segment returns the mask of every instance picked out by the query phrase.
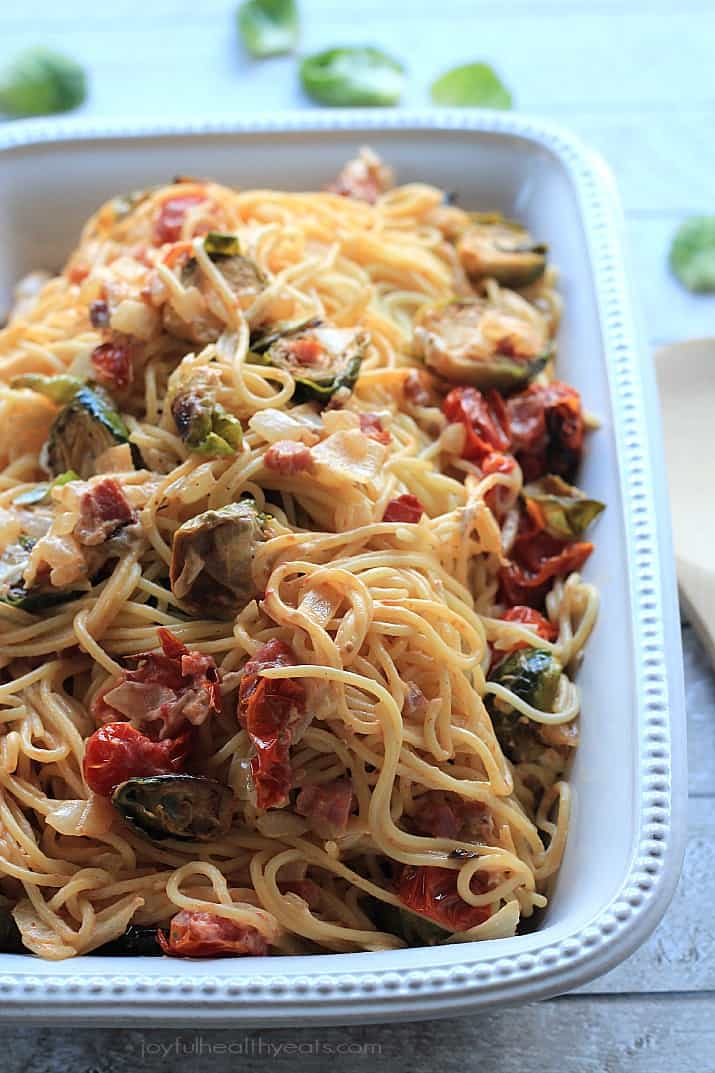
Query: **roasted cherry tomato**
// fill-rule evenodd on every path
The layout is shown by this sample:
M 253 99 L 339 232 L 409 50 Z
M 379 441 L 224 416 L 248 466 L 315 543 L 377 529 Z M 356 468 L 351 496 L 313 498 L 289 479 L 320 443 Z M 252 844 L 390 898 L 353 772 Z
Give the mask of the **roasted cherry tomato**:
M 418 522 L 424 513 L 424 507 L 416 496 L 409 494 L 404 494 L 388 502 L 383 517 L 383 521 L 388 522 L 395 522 L 414 523 Z
M 252 926 L 239 924 L 210 912 L 192 911 L 182 911 L 171 919 L 168 937 L 162 929 L 157 930 L 157 938 L 163 952 L 169 956 L 193 958 L 237 956 L 245 955 L 260 956 L 267 954 L 269 944 L 262 934 Z
M 440 867 L 403 865 L 397 885 L 398 895 L 405 906 L 415 912 L 423 914 L 451 932 L 464 931 L 484 922 L 491 914 L 490 906 L 471 906 L 461 898 L 457 890 L 457 871 Z M 479 885 L 479 893 L 483 893 L 486 888 L 475 878 L 472 882 L 472 889 L 476 893 Z
M 182 773 L 184 769 L 190 747 L 191 731 L 186 731 L 177 738 L 153 741 L 126 722 L 106 723 L 86 741 L 83 768 L 85 780 L 90 789 L 101 796 L 109 797 L 120 783 L 134 777 Z

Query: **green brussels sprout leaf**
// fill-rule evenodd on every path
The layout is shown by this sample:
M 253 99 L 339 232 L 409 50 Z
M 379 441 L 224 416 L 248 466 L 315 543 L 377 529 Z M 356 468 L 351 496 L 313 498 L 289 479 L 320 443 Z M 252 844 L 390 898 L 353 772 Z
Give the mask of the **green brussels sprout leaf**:
M 470 107 L 478 107 L 507 110 L 511 108 L 513 103 L 512 95 L 499 78 L 491 66 L 485 63 L 473 63 L 456 67 L 445 73 L 432 84 L 431 95 L 433 103 L 443 106 Z
M 687 219 L 681 224 L 673 239 L 670 251 L 669 261 L 671 269 L 680 282 L 689 290 L 696 293 L 715 293 L 715 215 L 709 216 L 694 216 Z
M 300 71 L 301 82 L 307 94 L 317 102 L 325 105 L 341 107 L 360 106 L 387 106 L 396 104 L 399 100 L 403 89 L 405 71 L 402 64 L 377 48 L 364 46 L 360 47 L 331 49 L 306 57 L 301 64 Z
M 238 29 L 244 45 L 249 53 L 256 58 L 264 58 L 291 52 L 297 45 L 299 34 L 299 17 L 295 0 L 247 0 L 239 6 L 237 13 Z

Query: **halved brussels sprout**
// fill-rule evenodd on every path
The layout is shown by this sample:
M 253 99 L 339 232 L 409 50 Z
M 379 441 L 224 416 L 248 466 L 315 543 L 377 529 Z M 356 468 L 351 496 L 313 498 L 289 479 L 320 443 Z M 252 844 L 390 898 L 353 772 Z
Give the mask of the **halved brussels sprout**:
M 536 649 L 521 649 L 512 653 L 499 663 L 491 674 L 491 680 L 505 687 L 540 711 L 551 712 L 557 695 L 562 667 L 549 652 Z M 534 762 L 548 745 L 541 735 L 541 728 L 539 724 L 521 715 L 517 710 L 505 707 L 500 699 L 490 696 L 488 706 L 496 737 L 505 755 L 514 763 Z
M 0 594 L 0 602 L 30 612 L 36 612 L 79 597 L 84 593 L 72 590 L 55 590 L 49 591 L 38 588 L 28 589 L 21 583 L 7 589 L 4 594 Z
M 419 947 L 439 945 L 447 941 L 452 933 L 428 918 L 402 907 L 383 902 L 378 902 L 375 909 L 374 917 L 378 926 L 382 930 L 403 938 L 409 947 Z
M 491 680 L 498 683 L 540 711 L 551 712 L 556 699 L 562 667 L 551 653 L 540 649 L 523 648 L 513 652 L 500 662 L 491 674 Z
M 123 934 L 116 939 L 97 948 L 94 953 L 99 955 L 114 956 L 162 956 L 162 951 L 157 938 L 157 928 L 134 925 L 130 925 Z
M 25 587 L 24 576 L 30 562 L 30 555 L 37 540 L 22 533 L 17 540 L 7 546 L 0 557 L 0 603 L 30 612 L 38 611 L 75 598 L 82 594 L 72 590 L 59 590 L 36 585 L 29 589 Z
M 151 187 L 146 189 L 141 189 L 129 192 L 130 193 L 115 196 L 109 203 L 116 221 L 123 219 L 132 212 L 137 206 L 150 197 L 157 188 Z
M 527 287 L 542 276 L 546 268 L 548 247 L 535 242 L 527 230 L 518 225 L 502 219 L 485 217 L 461 235 L 456 245 L 457 253 L 468 276 L 475 282 L 490 278 L 505 286 L 516 288 Z
M 339 328 L 326 326 L 283 335 L 269 346 L 265 352 L 264 359 L 267 363 L 286 370 L 293 376 L 296 385 L 294 397 L 296 401 L 313 399 L 325 402 L 341 389 L 351 389 L 357 380 L 369 338 L 366 332 L 358 328 Z
M 544 331 L 537 325 L 520 319 L 496 307 L 485 298 L 453 300 L 423 309 L 417 317 L 414 333 L 415 350 L 428 366 L 445 379 L 462 385 L 467 384 L 482 390 L 493 388 L 503 391 L 515 390 L 525 385 L 543 369 L 552 356 L 552 349 Z
M 43 395 L 54 402 L 62 404 L 70 402 L 84 386 L 84 381 L 70 374 L 58 374 L 50 376 L 39 374 L 23 374 L 12 379 L 11 387 L 15 389 L 29 389 Z
M 549 534 L 557 538 L 571 540 L 581 536 L 594 519 L 606 508 L 604 503 L 586 497 L 583 492 L 556 475 L 547 475 L 539 481 L 525 486 L 522 492 L 527 505 L 533 504 L 543 519 L 544 527 Z
M 258 511 L 253 501 L 246 499 L 217 510 L 209 510 L 187 521 L 174 532 L 170 570 L 171 592 L 188 608 L 197 615 L 226 619 L 232 618 L 259 594 L 253 575 L 252 565 L 257 543 L 266 539 L 266 525 L 270 517 Z
M 233 814 L 233 794 L 227 786 L 210 779 L 189 775 L 158 775 L 131 778 L 117 786 L 111 798 L 113 804 L 128 823 L 141 833 L 155 840 L 174 839 L 189 841 L 211 841 L 226 834 L 230 828 Z
M 177 429 L 183 441 L 194 451 L 211 456 L 217 456 L 234 454 L 242 444 L 242 429 L 240 421 L 214 400 L 211 393 L 202 394 L 188 383 L 186 390 L 179 392 L 172 401 L 171 410 Z
M 46 447 L 46 464 L 51 473 L 57 476 L 73 469 L 83 481 L 94 475 L 96 459 L 108 448 L 128 441 L 129 431 L 110 398 L 101 389 L 82 386 L 69 403 L 59 413 L 51 426 Z
M 310 317 L 294 323 L 286 323 L 277 325 L 267 334 L 260 335 L 251 338 L 251 350 L 253 354 L 263 354 L 275 343 L 281 339 L 293 337 L 301 333 L 320 327 L 323 323 L 319 317 Z
M 163 324 L 166 330 L 176 337 L 204 346 L 217 340 L 225 328 L 225 322 L 221 319 L 222 307 L 207 285 L 196 258 L 190 258 L 182 268 L 180 274 L 181 283 L 185 288 L 194 287 L 201 291 L 206 301 L 206 307 L 203 312 L 187 321 L 183 319 L 170 303 L 165 304 L 162 313 Z M 266 282 L 264 275 L 253 261 L 240 254 L 239 240 L 235 235 L 210 232 L 204 240 L 204 249 L 220 271 L 238 304 L 245 307 L 264 289 Z

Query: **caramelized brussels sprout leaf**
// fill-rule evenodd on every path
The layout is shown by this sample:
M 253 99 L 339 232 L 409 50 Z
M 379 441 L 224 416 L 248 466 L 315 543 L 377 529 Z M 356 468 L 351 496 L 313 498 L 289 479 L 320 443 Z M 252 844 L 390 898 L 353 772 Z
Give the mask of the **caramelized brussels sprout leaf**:
M 133 925 L 129 925 L 123 934 L 116 939 L 96 949 L 95 954 L 106 956 L 162 956 L 162 951 L 157 938 L 157 928 Z
M 193 451 L 211 456 L 233 455 L 241 446 L 243 436 L 240 421 L 228 412 L 208 394 L 203 395 L 192 389 L 189 384 L 186 390 L 178 393 L 172 401 L 171 409 L 175 424 L 182 439 Z
M 29 373 L 14 377 L 10 386 L 15 389 L 29 389 L 43 395 L 52 401 L 61 404 L 70 402 L 84 386 L 84 382 L 80 379 L 69 374 L 46 375 Z
M 244 45 L 249 53 L 256 58 L 264 58 L 291 52 L 297 46 L 299 35 L 299 19 L 297 6 L 294 0 L 245 0 L 239 7 L 237 13 L 238 28 Z
M 419 947 L 439 945 L 449 939 L 451 932 L 443 928 L 432 920 L 402 907 L 383 902 L 376 902 L 374 917 L 380 929 L 404 939 L 409 947 Z
M 0 953 L 17 953 L 26 952 L 26 948 L 24 947 L 19 929 L 9 908 L 5 906 L 0 906 Z
M 434 104 L 451 107 L 479 107 L 506 110 L 511 109 L 513 102 L 512 95 L 504 85 L 491 66 L 485 63 L 479 62 L 455 67 L 443 74 L 431 86 L 431 96 Z
M 118 785 L 112 796 L 112 802 L 127 822 L 142 834 L 155 840 L 174 839 L 189 841 L 211 841 L 226 834 L 230 828 L 233 812 L 233 795 L 228 787 L 213 780 L 190 775 L 159 775 L 131 778 Z
M 581 536 L 594 519 L 606 508 L 604 503 L 586 497 L 578 488 L 570 485 L 557 475 L 548 475 L 539 481 L 525 486 L 523 492 L 526 503 L 533 510 L 535 506 L 543 521 L 546 531 L 554 537 L 571 540 Z
M 246 499 L 217 510 L 209 510 L 190 519 L 177 529 L 173 536 L 170 578 L 172 592 L 184 607 L 197 614 L 205 614 L 209 608 L 213 617 L 231 619 L 259 594 L 253 575 L 253 561 L 257 543 L 266 539 L 266 527 L 270 517 L 258 511 L 253 501 Z
M 240 245 L 238 237 L 233 234 L 214 232 L 210 232 L 205 236 L 204 243 L 204 251 L 212 258 L 218 258 L 240 256 Z
M 128 193 L 115 196 L 109 203 L 116 221 L 122 220 L 131 213 L 144 201 L 148 199 L 153 193 L 156 187 L 149 187 L 149 188 L 132 191 Z
M 58 475 L 52 482 L 43 482 L 37 485 L 33 488 L 14 497 L 13 501 L 13 505 L 26 507 L 36 505 L 50 501 L 51 492 L 54 487 L 61 487 L 71 481 L 80 479 L 78 474 L 74 470 L 70 470 Z
M 108 448 L 128 441 L 129 431 L 110 398 L 101 389 L 82 386 L 71 401 L 59 413 L 51 426 L 46 447 L 46 463 L 51 473 L 58 475 L 72 469 L 84 480 L 94 475 L 96 459 Z

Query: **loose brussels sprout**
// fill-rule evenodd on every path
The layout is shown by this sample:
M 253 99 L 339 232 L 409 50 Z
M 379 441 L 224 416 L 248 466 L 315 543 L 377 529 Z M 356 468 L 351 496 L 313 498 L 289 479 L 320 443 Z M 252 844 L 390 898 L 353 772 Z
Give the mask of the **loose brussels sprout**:
M 12 378 L 11 387 L 15 389 L 29 389 L 43 395 L 54 402 L 62 404 L 70 402 L 84 386 L 84 382 L 80 379 L 69 374 L 58 374 L 50 376 L 39 374 L 25 374 Z
M 242 428 L 239 420 L 229 413 L 212 397 L 212 393 L 202 394 L 190 383 L 185 390 L 179 392 L 172 401 L 171 410 L 174 421 L 181 438 L 193 451 L 211 456 L 217 456 L 234 454 L 242 444 Z
M 69 57 L 44 48 L 34 48 L 21 53 L 0 78 L 0 112 L 13 117 L 48 115 L 71 110 L 79 106 L 85 99 L 87 90 L 85 73 L 82 67 Z
M 83 386 L 75 395 L 72 401 L 61 410 L 51 426 L 46 447 L 46 464 L 52 474 L 57 475 L 73 469 L 84 481 L 95 474 L 95 461 L 104 451 L 115 445 L 128 442 L 128 429 L 108 396 L 100 389 Z
M 557 475 L 547 475 L 539 481 L 525 486 L 522 493 L 528 505 L 533 504 L 541 514 L 546 531 L 554 537 L 569 540 L 581 536 L 594 519 L 606 508 L 602 502 L 587 498 L 578 488 L 570 485 Z
M 0 905 L 0 952 L 5 953 L 16 953 L 27 952 L 22 942 L 21 934 L 9 908 Z
M 259 594 L 253 575 L 252 565 L 257 543 L 266 539 L 266 526 L 270 516 L 258 512 L 253 501 L 245 499 L 217 510 L 209 510 L 189 520 L 177 529 L 173 536 L 170 578 L 172 592 L 182 604 L 196 614 L 227 619 L 232 618 Z
M 338 328 L 326 326 L 283 336 L 269 346 L 262 359 L 267 363 L 286 370 L 293 376 L 296 386 L 294 396 L 296 400 L 314 399 L 325 402 L 341 389 L 351 390 L 357 379 L 368 342 L 367 333 L 357 328 Z
M 95 950 L 95 954 L 109 956 L 162 956 L 162 951 L 157 938 L 157 928 L 130 925 L 122 935 Z
M 500 684 L 540 711 L 551 712 L 557 696 L 561 671 L 558 661 L 549 653 L 543 650 L 519 649 L 500 662 L 491 674 L 491 680 Z M 513 709 L 505 710 L 502 701 L 491 696 L 488 705 L 495 733 L 505 755 L 515 763 L 534 762 L 548 745 L 541 736 L 541 726 Z
M 522 387 L 542 370 L 552 356 L 550 344 L 541 328 L 498 309 L 484 297 L 451 301 L 423 309 L 417 318 L 414 335 L 415 349 L 429 367 L 445 379 L 455 383 L 472 385 L 481 390 L 492 388 L 507 392 Z
M 474 283 L 491 277 L 502 285 L 514 288 L 526 287 L 540 278 L 545 271 L 547 260 L 547 246 L 535 243 L 528 231 L 516 224 L 500 219 L 479 222 L 465 232 L 459 239 L 456 245 L 458 255 L 467 274 Z
M 228 787 L 213 780 L 190 775 L 159 775 L 155 776 L 130 778 L 116 787 L 111 799 L 113 804 L 128 823 L 141 833 L 155 840 L 161 840 L 169 838 L 188 841 L 211 841 L 226 834 L 230 828 L 233 811 L 233 795 Z
M 383 902 L 376 903 L 374 916 L 377 924 L 380 929 L 403 938 L 409 947 L 419 947 L 439 945 L 445 942 L 450 937 L 451 933 L 430 919 L 402 907 Z
M 16 496 L 13 500 L 13 505 L 18 506 L 31 506 L 41 504 L 49 501 L 53 487 L 60 487 L 74 480 L 80 480 L 79 476 L 73 469 L 59 475 L 52 482 L 43 482 L 37 485 L 33 488 Z

